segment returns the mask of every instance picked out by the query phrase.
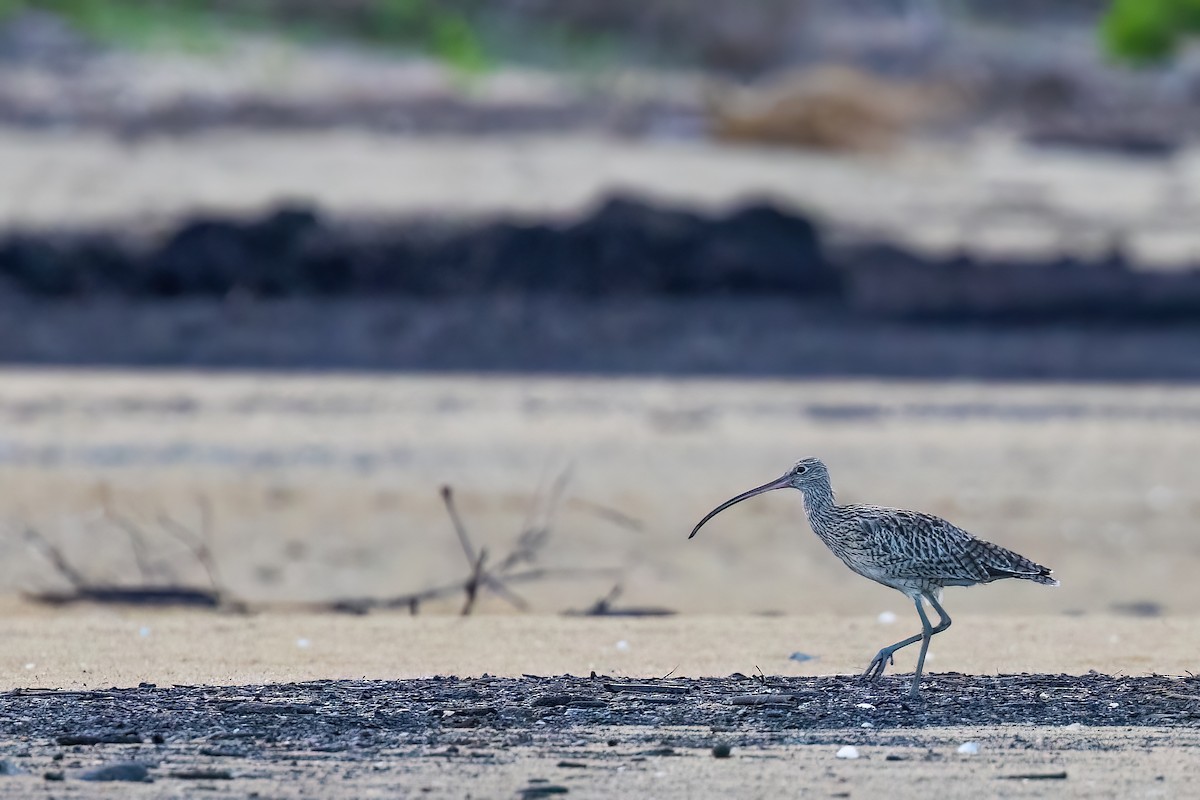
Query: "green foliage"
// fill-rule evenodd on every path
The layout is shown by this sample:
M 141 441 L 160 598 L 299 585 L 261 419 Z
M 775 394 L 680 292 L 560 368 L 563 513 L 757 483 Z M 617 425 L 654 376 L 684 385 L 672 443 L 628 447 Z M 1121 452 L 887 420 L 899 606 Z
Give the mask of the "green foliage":
M 78 30 L 102 42 L 138 48 L 154 47 L 206 51 L 220 49 L 222 33 L 227 27 L 203 0 L 174 0 L 160 2 L 129 0 L 0 0 L 0 19 L 25 10 L 41 10 L 57 14 Z
M 368 33 L 372 38 L 382 43 L 414 46 L 432 53 L 464 73 L 480 73 L 488 67 L 488 61 L 483 44 L 475 28 L 463 13 L 454 9 L 446 9 L 435 0 L 374 0 L 368 7 L 369 28 Z
M 380 46 L 412 49 L 438 57 L 464 74 L 477 74 L 488 69 L 489 61 L 482 39 L 466 14 L 437 0 L 367 0 L 359 6 L 362 17 L 339 13 L 335 7 L 304 17 L 292 17 L 272 12 L 270 2 L 214 3 L 207 0 L 0 0 L 0 20 L 24 10 L 44 10 L 58 15 L 80 31 L 104 43 L 137 48 L 156 47 L 202 51 L 219 51 L 229 31 L 265 32 L 310 42 L 315 38 L 354 38 Z
M 445 61 L 465 73 L 476 74 L 484 72 L 489 65 L 482 43 L 469 21 L 461 15 L 452 14 L 436 18 L 431 30 L 434 52 Z
M 1114 56 L 1135 63 L 1144 64 L 1163 60 L 1173 55 L 1185 37 L 1192 34 L 1200 34 L 1200 0 L 1114 0 L 1101 22 L 1100 33 L 1105 49 Z

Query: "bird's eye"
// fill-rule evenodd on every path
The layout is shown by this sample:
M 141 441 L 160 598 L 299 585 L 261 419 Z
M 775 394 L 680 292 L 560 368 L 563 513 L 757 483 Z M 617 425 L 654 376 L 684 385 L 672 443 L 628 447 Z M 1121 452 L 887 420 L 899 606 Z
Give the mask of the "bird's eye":
M 806 472 L 808 467 L 804 466 L 798 466 L 795 470 L 796 475 L 797 474 L 801 474 Z

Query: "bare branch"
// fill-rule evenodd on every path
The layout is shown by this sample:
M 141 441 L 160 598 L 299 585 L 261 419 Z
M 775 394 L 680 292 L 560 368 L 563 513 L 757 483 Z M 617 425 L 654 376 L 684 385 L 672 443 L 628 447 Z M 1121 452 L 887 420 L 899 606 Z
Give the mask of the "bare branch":
M 49 560 L 59 574 L 77 589 L 81 589 L 87 585 L 86 579 L 76 570 L 72 567 L 58 548 L 48 540 L 37 530 L 30 526 L 25 526 L 25 539 L 35 546 L 41 554 Z
M 202 562 L 214 586 L 224 587 L 224 583 L 215 554 L 215 541 L 214 512 L 210 498 L 205 495 L 199 495 L 197 499 L 200 515 L 200 534 L 204 547 L 204 558 Z
M 466 583 L 458 582 L 441 585 L 389 598 L 373 598 L 343 599 L 319 607 L 339 611 L 351 611 L 357 613 L 362 613 L 373 608 L 389 609 L 398 608 L 407 608 L 414 614 L 421 603 L 456 595 L 464 591 Z M 561 577 L 578 577 L 611 576 L 619 570 L 611 569 L 566 568 L 537 568 L 505 576 L 504 581 L 508 583 L 523 583 Z
M 573 470 L 573 464 L 567 464 L 560 473 L 552 485 L 548 498 L 543 518 L 543 528 L 550 529 L 552 522 L 556 515 L 565 494 L 566 488 L 570 481 Z
M 192 530 L 165 512 L 159 512 L 158 521 L 165 531 L 189 550 L 205 572 L 212 589 L 219 594 L 225 594 L 223 581 L 214 554 L 212 544 L 212 513 L 211 504 L 207 497 L 201 495 L 197 498 L 200 514 L 200 531 L 198 535 Z
M 140 527 L 130 519 L 115 511 L 111 506 L 106 497 L 102 512 L 104 519 L 125 533 L 129 541 L 140 576 L 146 582 L 153 580 L 156 570 L 150 560 L 149 551 L 144 534 Z
M 528 521 L 518 538 L 516 546 L 500 563 L 496 569 L 497 573 L 506 573 L 513 568 L 523 563 L 531 564 L 536 561 L 538 553 L 548 540 L 552 529 L 552 522 L 559 508 L 571 475 L 572 467 L 569 465 L 561 471 L 552 484 L 544 502 L 541 523 L 535 523 L 537 505 L 543 505 L 541 499 L 536 496 Z
M 616 583 L 609 592 L 583 614 L 587 616 L 604 616 L 608 614 L 615 602 L 623 592 L 623 587 L 620 583 Z
M 211 552 L 205 543 L 196 537 L 191 530 L 164 512 L 158 514 L 158 520 L 164 531 L 175 539 L 188 549 L 205 572 L 211 588 L 220 594 L 221 588 L 216 568 Z
M 523 571 L 506 575 L 504 580 L 510 583 L 540 580 L 551 578 L 580 577 L 610 577 L 619 574 L 620 570 L 613 568 L 599 568 L 546 567 L 542 568 L 533 568 Z
M 460 612 L 461 616 L 468 616 L 472 611 L 477 599 L 481 582 L 484 577 L 484 564 L 486 560 L 486 548 L 481 549 L 473 567 L 472 572 L 464 586 L 466 596 L 463 608 Z
M 531 528 L 522 532 L 518 538 L 515 548 L 498 564 L 497 571 L 503 573 L 522 563 L 531 563 L 536 561 L 538 552 L 548 539 L 550 530 L 543 528 Z
M 479 562 L 468 533 L 458 512 L 454 501 L 452 488 L 448 485 L 444 485 L 441 489 L 441 495 L 455 531 L 468 562 L 472 567 Z
M 538 480 L 536 489 L 530 499 L 525 519 L 520 530 L 525 531 L 534 528 L 536 524 L 544 488 L 549 465 L 547 463 L 543 468 Z
M 501 580 L 492 574 L 485 577 L 485 582 L 489 589 L 490 589 L 507 602 L 514 608 L 519 611 L 526 611 L 530 608 L 528 602 L 522 597 L 511 589 Z
M 569 467 L 561 472 L 551 487 L 542 513 L 544 517 L 542 525 L 532 524 L 537 516 L 536 505 L 514 548 L 493 567 L 488 567 L 486 548 L 475 549 L 466 526 L 457 508 L 452 487 L 443 485 L 440 492 L 460 546 L 470 565 L 470 572 L 465 580 L 388 598 L 362 598 L 338 600 L 320 607 L 350 613 L 365 613 L 373 608 L 406 608 L 415 616 L 423 602 L 463 594 L 465 599 L 459 614 L 466 616 L 474 611 L 482 590 L 488 589 L 520 611 L 528 610 L 529 603 L 511 588 L 511 584 L 565 577 L 615 576 L 620 570 L 601 568 L 545 568 L 533 567 L 519 571 L 513 569 L 521 564 L 534 562 L 539 550 L 549 538 L 551 521 L 561 504 L 570 475 Z M 609 594 L 608 603 L 612 601 L 620 590 L 619 585 Z
M 102 509 L 99 517 L 124 531 L 129 537 L 142 580 L 140 585 L 127 586 L 93 582 L 69 563 L 62 551 L 33 528 L 26 526 L 26 538 L 72 586 L 71 592 L 46 592 L 29 595 L 32 599 L 45 603 L 58 605 L 83 602 L 169 606 L 193 606 L 234 609 L 240 605 L 229 603 L 221 588 L 211 552 L 205 541 L 199 539 L 185 526 L 163 513 L 157 519 L 168 534 L 176 538 L 193 553 L 209 575 L 210 587 L 200 588 L 172 583 L 156 584 L 153 579 L 155 575 L 171 578 L 169 568 L 156 568 L 149 558 L 145 530 L 130 518 L 114 510 L 105 491 Z M 211 530 L 211 514 L 202 503 L 202 519 L 206 531 Z

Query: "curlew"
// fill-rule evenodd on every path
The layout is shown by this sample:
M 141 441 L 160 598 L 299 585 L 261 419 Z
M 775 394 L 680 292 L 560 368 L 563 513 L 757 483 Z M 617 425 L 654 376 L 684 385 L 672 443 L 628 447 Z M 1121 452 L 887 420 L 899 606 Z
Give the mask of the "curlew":
M 708 513 L 691 531 L 690 540 L 709 519 L 732 505 L 768 491 L 790 487 L 802 491 L 808 524 L 825 545 L 854 572 L 906 594 L 914 603 L 922 625 L 922 632 L 879 650 L 862 675 L 871 681 L 881 676 L 896 651 L 920 641 L 921 647 L 909 694 L 919 697 L 922 671 L 931 638 L 951 626 L 951 619 L 940 603 L 943 588 L 950 586 L 970 586 L 1007 578 L 1017 578 L 1057 587 L 1051 570 L 1003 547 L 981 540 L 937 516 L 904 510 L 870 505 L 836 505 L 827 466 L 817 458 L 799 460 L 786 474 L 774 481 L 734 497 Z M 927 602 L 939 615 L 938 625 L 931 625 L 922 602 Z

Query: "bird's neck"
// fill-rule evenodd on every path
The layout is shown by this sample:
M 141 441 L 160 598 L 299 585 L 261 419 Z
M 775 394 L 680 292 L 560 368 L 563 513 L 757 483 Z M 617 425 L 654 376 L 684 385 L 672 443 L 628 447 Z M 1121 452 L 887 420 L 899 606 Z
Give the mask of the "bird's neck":
M 811 526 L 818 534 L 825 529 L 833 514 L 835 507 L 834 495 L 830 484 L 826 484 L 818 486 L 808 486 L 803 489 L 803 493 L 806 515 Z

